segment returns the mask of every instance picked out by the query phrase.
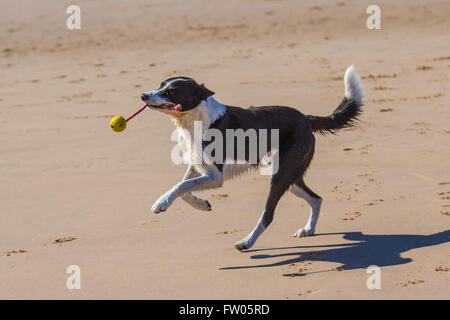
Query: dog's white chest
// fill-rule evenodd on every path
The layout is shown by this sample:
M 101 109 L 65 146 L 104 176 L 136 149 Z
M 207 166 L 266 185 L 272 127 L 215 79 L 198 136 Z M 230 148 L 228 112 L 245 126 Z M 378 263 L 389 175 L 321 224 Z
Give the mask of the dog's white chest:
M 191 111 L 183 113 L 181 116 L 173 119 L 177 127 L 178 139 L 178 145 L 183 156 L 184 163 L 194 165 L 201 171 L 205 166 L 205 162 L 203 158 L 202 140 L 204 131 L 216 120 L 222 116 L 226 112 L 226 107 L 222 104 L 218 102 L 211 97 L 206 100 L 197 107 Z
M 184 163 L 189 164 L 193 164 L 198 165 L 202 164 L 202 146 L 201 135 L 200 138 L 197 137 L 198 133 L 196 134 L 193 127 L 191 131 L 190 128 L 178 128 L 178 145 L 183 156 Z

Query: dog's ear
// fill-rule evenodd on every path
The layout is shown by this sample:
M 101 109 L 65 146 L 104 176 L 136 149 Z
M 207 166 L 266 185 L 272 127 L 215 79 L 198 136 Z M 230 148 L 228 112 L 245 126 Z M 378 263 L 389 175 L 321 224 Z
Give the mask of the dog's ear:
M 202 90 L 204 97 L 204 99 L 206 99 L 210 96 L 214 95 L 216 93 L 212 91 L 205 87 L 203 83 L 200 86 Z
M 195 83 L 195 86 L 193 92 L 187 97 L 185 102 L 180 104 L 184 107 L 182 108 L 186 109 L 193 108 L 197 106 L 203 101 L 209 99 L 207 98 L 211 96 L 215 93 L 214 92 L 208 89 L 202 84 Z

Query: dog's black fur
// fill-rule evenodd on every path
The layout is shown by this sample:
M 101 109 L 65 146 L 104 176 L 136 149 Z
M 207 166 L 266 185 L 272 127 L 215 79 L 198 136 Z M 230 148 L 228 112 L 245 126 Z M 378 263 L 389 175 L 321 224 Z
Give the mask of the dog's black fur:
M 350 126 L 357 120 L 360 113 L 362 105 L 345 98 L 330 116 L 324 117 L 305 115 L 293 108 L 280 106 L 271 106 L 251 107 L 247 109 L 231 106 L 227 106 L 227 111 L 223 116 L 209 126 L 222 132 L 223 145 L 228 145 L 226 129 L 241 129 L 245 131 L 249 129 L 268 129 L 266 145 L 270 151 L 271 140 L 270 129 L 279 129 L 279 170 L 272 178 L 269 195 L 263 217 L 265 228 L 269 225 L 273 219 L 274 210 L 279 200 L 292 184 L 296 184 L 308 193 L 311 197 L 320 198 L 305 185 L 303 177 L 314 155 L 315 143 L 314 133 L 333 133 L 337 130 Z M 238 159 L 237 144 L 234 142 L 235 149 L 233 161 L 242 160 L 249 161 L 249 145 L 245 144 L 245 159 Z M 222 173 L 226 154 L 221 164 L 215 164 Z M 264 154 L 258 150 L 258 165 Z M 204 142 L 205 147 L 211 142 Z M 258 147 L 262 142 L 258 141 Z

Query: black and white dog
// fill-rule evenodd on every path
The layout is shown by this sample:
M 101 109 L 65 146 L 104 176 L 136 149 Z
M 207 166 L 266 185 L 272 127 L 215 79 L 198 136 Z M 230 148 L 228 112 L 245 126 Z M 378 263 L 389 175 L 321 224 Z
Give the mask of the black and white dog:
M 246 109 L 224 105 L 213 98 L 214 93 L 191 78 L 183 77 L 170 78 L 162 83 L 159 89 L 142 93 L 141 98 L 151 109 L 168 114 L 175 123 L 179 133 L 178 142 L 189 165 L 183 180 L 158 199 L 152 207 L 154 213 L 165 211 L 178 196 L 194 208 L 207 211 L 211 210 L 210 203 L 195 196 L 191 192 L 221 187 L 225 180 L 244 173 L 252 168 L 259 168 L 264 157 L 276 151 L 278 158 L 277 171 L 272 174 L 269 194 L 261 217 L 251 233 L 235 245 L 238 250 L 244 250 L 253 246 L 256 240 L 272 221 L 276 206 L 283 194 L 289 189 L 292 193 L 306 201 L 311 207 L 309 219 L 306 225 L 295 232 L 294 236 L 301 237 L 313 235 L 319 215 L 322 198 L 306 186 L 303 177 L 313 157 L 315 145 L 314 133 L 332 133 L 339 129 L 352 126 L 361 112 L 362 100 L 364 95 L 360 81 L 352 65 L 346 71 L 344 76 L 345 96 L 340 104 L 331 115 L 325 117 L 305 115 L 293 108 L 278 106 L 251 107 Z M 270 131 L 276 128 L 278 133 L 278 145 L 267 153 L 259 152 L 255 163 L 248 165 L 249 147 L 245 146 L 244 159 L 236 159 L 236 152 L 224 151 L 221 157 L 223 161 L 212 162 L 200 157 L 210 142 L 203 140 L 199 143 L 193 140 L 195 122 L 200 123 L 202 133 L 214 129 L 223 133 L 224 145 L 228 144 L 226 132 L 228 129 L 257 130 L 265 129 Z M 263 139 L 258 137 L 257 144 L 271 145 L 273 141 L 269 134 Z M 230 160 L 245 160 L 237 163 Z

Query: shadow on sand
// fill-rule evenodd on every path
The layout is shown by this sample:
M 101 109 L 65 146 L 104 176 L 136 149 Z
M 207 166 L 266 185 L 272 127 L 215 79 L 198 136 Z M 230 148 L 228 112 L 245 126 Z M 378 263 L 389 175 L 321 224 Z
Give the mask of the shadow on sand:
M 273 267 L 287 265 L 304 261 L 322 261 L 335 262 L 343 265 L 339 269 L 349 270 L 365 268 L 371 265 L 376 265 L 380 267 L 398 265 L 408 263 L 413 259 L 406 258 L 402 258 L 400 254 L 413 249 L 437 245 L 449 242 L 450 234 L 450 229 L 442 232 L 429 235 L 366 235 L 360 232 L 335 233 L 319 234 L 323 235 L 344 234 L 344 240 L 355 241 L 351 243 L 313 246 L 298 246 L 258 249 L 245 251 L 251 253 L 289 250 L 298 249 L 304 249 L 295 252 L 251 255 L 251 259 L 264 261 L 262 264 L 245 266 L 224 267 L 219 270 L 226 270 Z M 310 273 L 294 273 L 292 274 L 285 274 L 285 276 L 303 276 Z M 276 262 L 267 262 L 271 260 Z

